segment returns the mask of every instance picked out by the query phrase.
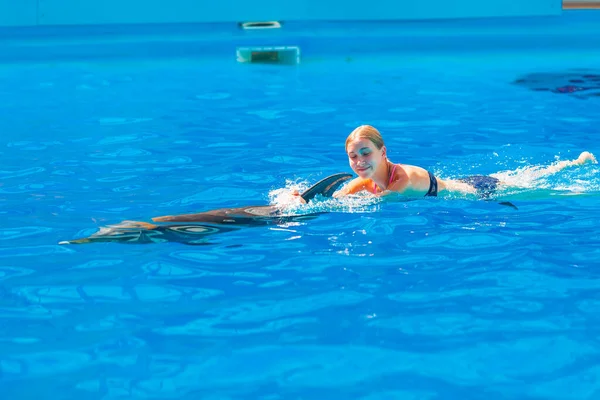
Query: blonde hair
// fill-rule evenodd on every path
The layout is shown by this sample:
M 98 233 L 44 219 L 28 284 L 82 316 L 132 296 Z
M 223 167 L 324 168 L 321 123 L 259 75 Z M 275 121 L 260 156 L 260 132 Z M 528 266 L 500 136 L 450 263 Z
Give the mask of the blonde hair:
M 367 139 L 371 141 L 379 150 L 384 146 L 384 142 L 382 137 L 380 133 L 377 129 L 372 126 L 368 125 L 361 125 L 352 131 L 346 140 L 345 147 L 347 151 L 348 144 L 352 141 L 358 139 Z

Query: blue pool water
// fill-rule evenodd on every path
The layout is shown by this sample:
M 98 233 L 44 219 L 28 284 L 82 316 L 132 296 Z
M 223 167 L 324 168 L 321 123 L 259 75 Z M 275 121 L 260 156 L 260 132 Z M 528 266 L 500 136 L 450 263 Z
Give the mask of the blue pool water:
M 582 45 L 553 49 L 550 44 L 540 47 L 504 48 L 393 52 L 304 54 L 301 66 L 241 65 L 232 57 L 157 57 L 5 62 L 0 68 L 0 219 L 0 388 L 5 398 L 49 398 L 51 392 L 65 399 L 457 399 L 594 399 L 600 395 L 598 266 L 600 169 L 597 164 L 568 169 L 552 177 L 535 180 L 537 167 L 576 157 L 585 149 L 597 155 L 600 97 L 532 90 L 513 83 L 526 74 L 547 72 L 559 77 L 575 69 L 600 70 L 600 54 Z M 122 220 L 149 221 L 152 216 L 206 211 L 215 208 L 286 202 L 286 189 L 304 188 L 330 174 L 350 171 L 342 144 L 351 129 L 366 122 L 382 130 L 392 161 L 424 166 L 442 177 L 497 173 L 522 186 L 508 197 L 519 210 L 461 197 L 378 202 L 368 198 L 334 201 L 323 199 L 293 212 L 328 211 L 312 220 L 239 229 L 207 237 L 207 245 L 191 246 L 178 243 L 58 245 L 60 241 L 83 237 Z

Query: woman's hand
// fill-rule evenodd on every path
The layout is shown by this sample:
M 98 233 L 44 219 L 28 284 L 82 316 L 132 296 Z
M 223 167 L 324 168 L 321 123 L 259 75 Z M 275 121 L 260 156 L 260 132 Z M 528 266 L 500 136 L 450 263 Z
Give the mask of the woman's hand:
M 295 188 L 292 192 L 292 195 L 300 201 L 301 203 L 305 204 L 307 203 L 300 195 L 299 191 L 296 189 Z

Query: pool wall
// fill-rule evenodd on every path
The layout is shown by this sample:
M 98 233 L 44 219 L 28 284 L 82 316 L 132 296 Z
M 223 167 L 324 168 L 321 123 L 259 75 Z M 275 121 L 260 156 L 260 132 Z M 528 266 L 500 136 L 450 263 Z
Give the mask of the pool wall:
M 72 25 L 125 24 L 227 22 L 277 20 L 342 21 L 363 20 L 405 20 L 459 18 L 532 16 L 559 15 L 562 10 L 562 0 L 408 0 L 372 0 L 367 2 L 342 0 L 297 0 L 293 1 L 259 0 L 250 1 L 238 0 L 205 1 L 189 0 L 104 0 L 100 1 L 64 0 L 0 0 L 0 26 Z
M 312 59 L 335 57 L 358 59 L 368 59 L 377 54 L 398 54 L 413 55 L 474 53 L 525 52 L 529 54 L 546 51 L 556 53 L 562 51 L 596 52 L 600 45 L 600 10 L 566 10 L 559 16 L 547 16 L 396 21 L 286 21 L 281 29 L 243 30 L 237 24 L 226 22 L 204 23 L 86 25 L 65 25 L 10 27 L 0 27 L 0 63 L 56 62 L 67 61 L 165 59 L 181 58 L 207 61 L 213 57 L 236 62 L 236 49 L 252 46 L 296 46 L 300 48 L 302 62 Z

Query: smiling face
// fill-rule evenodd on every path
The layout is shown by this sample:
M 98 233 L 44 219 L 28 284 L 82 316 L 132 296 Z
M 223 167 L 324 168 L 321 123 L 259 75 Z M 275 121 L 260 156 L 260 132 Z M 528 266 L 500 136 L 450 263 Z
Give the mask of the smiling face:
M 362 178 L 371 178 L 380 165 L 385 162 L 386 147 L 382 146 L 380 150 L 371 140 L 364 138 L 356 138 L 348 142 L 346 149 L 348 156 L 350 166 L 355 173 Z

